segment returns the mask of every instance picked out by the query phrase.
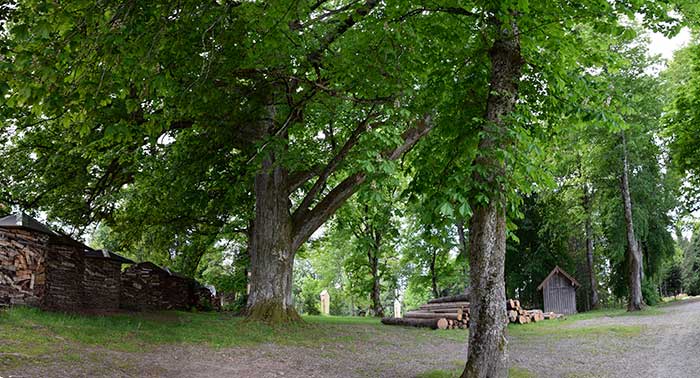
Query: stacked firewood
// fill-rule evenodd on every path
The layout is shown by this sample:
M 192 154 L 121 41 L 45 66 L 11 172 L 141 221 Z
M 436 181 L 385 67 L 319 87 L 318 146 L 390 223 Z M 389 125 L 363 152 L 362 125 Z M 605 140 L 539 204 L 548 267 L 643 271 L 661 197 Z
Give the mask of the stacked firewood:
M 556 319 L 563 316 L 562 314 L 557 314 L 553 312 L 548 312 L 546 313 L 541 310 L 536 309 L 534 310 L 528 310 L 521 307 L 520 301 L 511 299 L 509 299 L 506 304 L 508 321 L 511 323 L 524 324 L 532 322 L 538 322 L 543 320 Z
M 469 325 L 470 309 L 467 295 L 456 295 L 458 296 L 443 297 L 429 300 L 426 304 L 420 306 L 418 310 L 407 312 L 403 318 L 383 318 L 381 323 L 389 325 L 399 325 L 419 327 L 426 327 L 434 329 L 467 329 Z M 506 305 L 508 322 L 512 323 L 523 324 L 549 319 L 554 319 L 560 317 L 560 314 L 550 313 L 545 313 L 540 310 L 529 310 L 522 308 L 518 300 L 508 299 Z
M 45 252 L 49 237 L 42 234 L 34 234 L 25 230 L 17 229 L 4 229 L 0 234 L 0 306 L 14 304 L 36 304 L 43 295 L 46 277 L 45 268 Z

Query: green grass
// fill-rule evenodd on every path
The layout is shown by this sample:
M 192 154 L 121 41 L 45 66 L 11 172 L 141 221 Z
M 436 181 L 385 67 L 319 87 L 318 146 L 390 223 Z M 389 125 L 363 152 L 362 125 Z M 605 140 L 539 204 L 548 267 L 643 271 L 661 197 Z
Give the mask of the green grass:
M 647 307 L 642 311 L 628 313 L 625 309 L 607 309 L 591 311 L 568 316 L 562 319 L 542 321 L 537 323 L 531 323 L 524 325 L 511 324 L 508 328 L 509 335 L 517 337 L 535 337 L 544 336 L 558 338 L 597 337 L 606 335 L 623 337 L 638 336 L 643 331 L 644 327 L 637 325 L 600 325 L 592 324 L 588 326 L 583 326 L 571 327 L 577 321 L 608 317 L 635 316 L 656 316 L 664 313 L 664 311 L 656 307 Z
M 219 313 L 166 312 L 110 315 L 106 316 L 84 316 L 45 312 L 28 308 L 14 308 L 0 314 L 0 337 L 6 350 L 26 351 L 29 347 L 34 354 L 48 353 L 55 341 L 65 340 L 88 346 L 95 345 L 119 351 L 136 352 L 155 345 L 179 343 L 188 344 L 203 344 L 213 347 L 237 347 L 269 342 L 283 344 L 306 345 L 343 342 L 349 339 L 359 341 L 372 336 L 372 330 L 382 326 L 377 319 L 353 317 L 305 317 L 305 324 L 274 326 L 257 323 L 247 323 L 241 318 Z
M 247 347 L 262 343 L 313 347 L 342 344 L 346 351 L 352 351 L 368 343 L 381 344 L 384 338 L 376 336 L 397 336 L 415 343 L 433 342 L 437 339 L 466 343 L 469 332 L 465 330 L 437 330 L 382 326 L 377 318 L 363 317 L 305 316 L 303 324 L 273 326 L 257 323 L 247 323 L 241 318 L 224 313 L 196 313 L 171 311 L 167 312 L 118 314 L 103 316 L 74 315 L 46 312 L 35 309 L 19 307 L 0 312 L 0 368 L 17 365 L 30 360 L 56 357 L 68 362 L 89 358 L 89 353 L 106 349 L 127 352 L 138 352 L 149 351 L 160 345 L 172 344 L 204 345 L 213 348 Z M 630 315 L 621 309 L 596 311 L 570 316 L 564 319 L 519 325 L 509 325 L 508 334 L 517 338 L 539 337 L 570 338 L 613 336 L 626 337 L 639 335 L 643 330 L 642 326 L 597 325 L 570 327 L 574 322 L 589 319 Z M 642 312 L 630 314 L 636 316 L 652 316 L 664 312 L 657 308 L 650 308 Z M 511 377 L 528 377 L 512 369 Z M 327 348 L 328 353 L 334 353 L 335 348 Z

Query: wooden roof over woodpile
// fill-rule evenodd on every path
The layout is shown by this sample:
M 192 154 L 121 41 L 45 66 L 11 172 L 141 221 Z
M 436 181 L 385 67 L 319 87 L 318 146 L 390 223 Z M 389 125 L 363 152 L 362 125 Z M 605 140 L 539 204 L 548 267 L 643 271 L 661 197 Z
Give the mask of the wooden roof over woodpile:
M 59 235 L 35 219 L 26 214 L 22 212 L 20 213 L 10 215 L 0 218 L 0 227 L 11 228 L 23 228 L 32 230 L 54 236 Z
M 95 250 L 91 249 L 85 251 L 85 256 L 91 258 L 101 258 L 108 259 L 124 264 L 136 264 L 133 260 L 126 258 L 120 255 L 108 250 Z
M 572 277 L 572 276 L 562 269 L 557 265 L 543 281 L 538 287 L 538 290 L 542 290 L 543 288 L 546 284 L 554 275 L 558 273 L 562 275 L 570 281 L 572 285 L 576 287 L 580 287 L 581 286 L 576 279 Z

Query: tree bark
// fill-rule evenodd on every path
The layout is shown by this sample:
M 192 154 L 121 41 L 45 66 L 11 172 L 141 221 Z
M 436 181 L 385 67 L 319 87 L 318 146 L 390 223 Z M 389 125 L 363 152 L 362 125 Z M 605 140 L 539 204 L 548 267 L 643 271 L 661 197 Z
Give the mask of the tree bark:
M 621 181 L 621 193 L 623 202 L 627 242 L 627 256 L 629 272 L 628 281 L 628 288 L 629 292 L 628 303 L 628 311 L 638 311 L 642 309 L 643 303 L 641 289 L 642 257 L 640 252 L 638 243 L 635 237 L 632 213 L 632 208 L 629 184 L 629 173 L 628 152 L 624 130 L 621 134 L 623 153 L 623 167 Z
M 374 316 L 384 317 L 384 310 L 381 301 L 381 292 L 379 268 L 379 258 L 381 243 L 381 236 L 378 232 L 374 232 L 374 238 L 373 243 L 368 252 L 368 256 L 373 282 L 371 297 L 372 301 L 372 309 Z
M 464 227 L 464 221 L 460 219 L 457 223 L 457 229 L 459 241 L 460 250 L 459 254 L 464 259 L 461 269 L 463 284 L 463 291 L 465 294 L 468 293 L 469 285 L 469 266 L 468 243 L 465 232 Z
M 590 291 L 590 304 L 591 308 L 596 309 L 600 308 L 599 299 L 597 289 L 597 283 L 594 269 L 593 252 L 592 218 L 591 201 L 591 195 L 585 184 L 584 186 L 583 205 L 585 213 L 585 227 L 586 249 L 587 265 L 589 277 Z
M 270 151 L 263 162 L 261 171 L 255 176 L 255 189 L 256 203 L 255 216 L 250 243 L 251 275 L 251 288 L 248 299 L 248 319 L 277 323 L 282 323 L 301 319 L 293 308 L 292 295 L 292 279 L 294 252 L 292 245 L 292 234 L 293 226 L 289 208 L 286 183 L 288 178 L 288 171 L 275 160 L 275 154 Z
M 506 303 L 504 273 L 506 238 L 506 197 L 504 193 L 505 162 L 497 158 L 497 151 L 507 149 L 512 143 L 508 141 L 507 133 L 508 129 L 505 118 L 513 111 L 517 99 L 518 87 L 523 61 L 520 51 L 517 23 L 513 22 L 507 25 L 495 20 L 498 33 L 489 53 L 491 60 L 491 76 L 486 108 L 486 121 L 480 130 L 481 138 L 478 148 L 478 154 L 474 162 L 473 185 L 489 197 L 488 203 L 476 202 L 469 229 L 471 296 L 471 308 L 468 358 L 462 378 L 507 378 L 507 340 L 505 336 L 506 318 Z

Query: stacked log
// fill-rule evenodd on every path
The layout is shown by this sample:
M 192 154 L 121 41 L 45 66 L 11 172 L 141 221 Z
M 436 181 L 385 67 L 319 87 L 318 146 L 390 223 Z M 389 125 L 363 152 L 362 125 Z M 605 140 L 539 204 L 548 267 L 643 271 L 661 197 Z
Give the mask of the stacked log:
M 395 325 L 402 325 L 420 327 L 426 327 L 434 329 L 467 329 L 469 322 L 469 303 L 464 295 L 444 297 L 429 300 L 428 303 L 421 305 L 418 310 L 406 312 L 403 318 L 386 318 L 382 319 L 382 324 Z
M 444 297 L 432 299 L 425 304 L 420 306 L 418 310 L 407 312 L 403 318 L 386 318 L 382 319 L 382 324 L 393 325 L 399 325 L 419 327 L 426 327 L 434 329 L 467 329 L 469 325 L 470 309 L 467 295 L 458 295 L 456 296 Z M 525 324 L 550 319 L 556 319 L 563 315 L 552 313 L 545 313 L 541 310 L 532 310 L 524 309 L 518 300 L 509 299 L 506 303 L 508 323 Z
M 48 248 L 49 236 L 44 234 L 17 228 L 0 228 L 0 306 L 8 305 L 39 305 L 44 296 L 46 277 L 46 266 L 45 261 Z
M 121 263 L 107 258 L 91 257 L 85 258 L 85 268 L 83 276 L 83 289 L 84 299 L 83 303 L 86 309 L 103 310 L 118 310 L 121 290 Z
M 541 310 L 536 309 L 532 310 L 524 309 L 518 300 L 509 299 L 506 304 L 508 321 L 511 323 L 522 324 L 526 324 L 532 322 L 538 322 L 543 320 L 554 319 L 563 316 L 560 314 L 548 313 L 546 314 Z
M 50 250 L 47 254 L 46 261 L 46 284 L 45 293 L 42 304 L 43 308 L 52 310 L 71 311 L 77 311 L 83 308 L 83 284 L 84 262 L 84 246 L 66 237 L 52 237 L 50 241 Z

